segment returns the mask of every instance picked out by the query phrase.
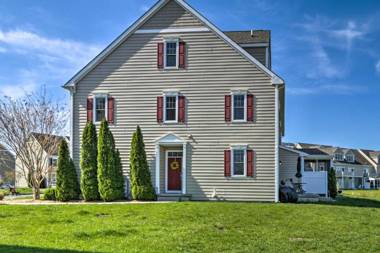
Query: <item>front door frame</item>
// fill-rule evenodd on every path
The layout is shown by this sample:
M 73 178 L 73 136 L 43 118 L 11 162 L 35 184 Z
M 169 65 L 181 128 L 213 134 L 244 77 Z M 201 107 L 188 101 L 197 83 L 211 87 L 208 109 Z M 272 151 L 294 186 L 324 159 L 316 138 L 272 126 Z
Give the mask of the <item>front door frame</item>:
M 155 146 L 155 183 L 156 193 L 159 194 L 161 193 L 160 188 L 160 162 L 162 158 L 160 156 L 160 151 L 161 147 L 168 148 L 178 149 L 182 146 L 183 157 L 182 158 L 182 175 L 181 179 L 182 187 L 182 194 L 187 194 L 187 150 L 188 142 L 173 133 L 169 133 L 155 140 Z
M 181 188 L 182 190 L 183 179 L 183 175 L 182 177 L 183 170 L 182 166 L 183 162 L 183 150 L 177 149 L 170 149 L 170 148 L 165 151 L 165 192 L 168 193 L 181 193 L 181 190 L 168 190 L 168 154 L 170 152 L 182 152 L 181 163 L 182 161 L 181 168 L 181 174 L 180 178 L 181 182 Z

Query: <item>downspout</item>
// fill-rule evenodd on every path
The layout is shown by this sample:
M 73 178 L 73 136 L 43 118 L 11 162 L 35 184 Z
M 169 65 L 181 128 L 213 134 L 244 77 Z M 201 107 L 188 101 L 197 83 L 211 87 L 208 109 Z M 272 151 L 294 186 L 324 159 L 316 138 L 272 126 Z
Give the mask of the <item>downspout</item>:
M 279 129 L 279 85 L 275 85 L 275 202 L 279 202 L 279 144 L 280 146 L 279 140 L 280 136 Z

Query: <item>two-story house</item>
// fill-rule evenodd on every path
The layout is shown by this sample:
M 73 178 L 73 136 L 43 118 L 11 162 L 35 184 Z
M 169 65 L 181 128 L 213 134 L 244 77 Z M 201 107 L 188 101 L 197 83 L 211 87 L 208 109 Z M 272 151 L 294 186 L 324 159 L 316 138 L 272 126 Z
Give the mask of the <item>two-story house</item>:
M 355 149 L 314 144 L 298 143 L 295 146 L 300 150 L 309 148 L 317 149 L 322 152 L 323 152 L 331 157 L 331 165 L 335 170 L 338 184 L 341 189 L 365 189 L 378 187 L 378 179 L 376 179 L 378 175 L 378 169 L 375 161 L 371 162 L 369 157 L 366 157 L 365 152 L 372 152 L 374 154 L 377 152 L 367 150 L 364 152 L 359 149 Z
M 14 184 L 15 178 L 14 176 L 15 172 L 15 159 L 14 155 L 1 144 L 0 145 L 0 186 L 5 183 L 10 184 Z
M 64 136 L 51 135 L 35 133 L 32 133 L 28 141 L 32 144 L 28 146 L 30 146 L 35 150 L 31 156 L 38 158 L 42 157 L 42 161 L 39 161 L 39 166 L 41 166 L 43 171 L 40 174 L 44 177 L 41 184 L 41 188 L 50 187 L 55 187 L 56 183 L 56 176 L 58 156 L 58 149 L 59 145 L 62 140 L 69 142 L 69 138 Z M 15 176 L 16 180 L 16 187 L 27 187 L 30 185 L 27 180 L 28 178 L 28 170 L 25 165 L 20 158 L 16 156 Z
M 197 200 L 223 199 L 228 200 L 263 201 L 278 201 L 279 171 L 279 147 L 284 130 L 284 81 L 271 70 L 270 31 L 253 31 L 223 32 L 183 0 L 160 0 L 88 64 L 65 84 L 64 88 L 70 91 L 71 101 L 71 151 L 74 162 L 79 172 L 81 136 L 87 121 L 93 121 L 99 129 L 100 120 L 107 119 L 115 138 L 115 143 L 121 154 L 125 176 L 128 184 L 130 146 L 132 134 L 138 124 L 142 129 L 153 184 L 159 197 L 187 197 Z

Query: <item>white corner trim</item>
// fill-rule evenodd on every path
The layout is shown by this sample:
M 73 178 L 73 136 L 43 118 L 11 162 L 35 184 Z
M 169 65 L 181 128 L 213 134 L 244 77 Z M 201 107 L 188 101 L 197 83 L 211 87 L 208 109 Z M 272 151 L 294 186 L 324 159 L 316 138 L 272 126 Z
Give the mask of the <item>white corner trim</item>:
M 279 145 L 280 147 L 279 138 L 280 134 L 279 133 L 279 86 L 276 86 L 275 89 L 275 202 L 279 202 Z
M 160 0 L 140 18 L 128 28 L 109 45 L 83 68 L 72 77 L 69 81 L 64 84 L 64 88 L 68 88 L 73 83 L 77 83 L 85 75 L 94 68 L 106 57 L 112 52 L 123 42 L 131 35 L 135 33 L 138 28 L 143 24 L 159 10 L 169 1 L 167 0 Z M 204 17 L 200 13 L 194 9 L 183 0 L 175 0 L 178 4 L 191 13 L 204 23 L 209 29 L 215 33 L 228 44 L 253 64 L 255 65 L 272 79 L 272 85 L 281 85 L 285 83 L 283 80 L 272 71 L 267 68 L 230 38 Z
M 205 27 L 196 27 L 192 28 L 186 28 L 168 29 L 140 29 L 135 31 L 135 34 L 154 34 L 171 33 L 181 33 L 200 32 L 209 32 L 210 30 L 209 28 Z
M 157 143 L 155 149 L 156 155 L 156 159 L 155 178 L 155 182 L 156 194 L 160 194 L 160 161 L 161 157 L 160 156 L 160 145 L 158 144 Z
M 70 147 L 70 155 L 73 160 L 74 139 L 73 141 L 74 129 L 74 96 L 75 92 L 74 89 L 70 89 L 70 141 L 69 139 Z

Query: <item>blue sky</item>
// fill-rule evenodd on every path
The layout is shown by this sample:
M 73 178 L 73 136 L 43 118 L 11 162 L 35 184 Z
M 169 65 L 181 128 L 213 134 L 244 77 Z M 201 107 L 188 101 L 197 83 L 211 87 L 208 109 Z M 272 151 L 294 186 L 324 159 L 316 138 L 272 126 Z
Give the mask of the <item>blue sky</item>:
M 188 2 L 215 24 L 223 30 L 272 29 L 272 54 L 273 70 L 286 80 L 286 134 L 285 141 L 311 142 L 353 147 L 380 149 L 380 1 L 314 1 L 215 0 L 189 0 Z M 28 92 L 38 90 L 43 84 L 59 99 L 67 99 L 67 94 L 59 87 L 150 7 L 156 0 L 73 1 L 27 0 L 0 0 L 0 93 L 16 97 Z

